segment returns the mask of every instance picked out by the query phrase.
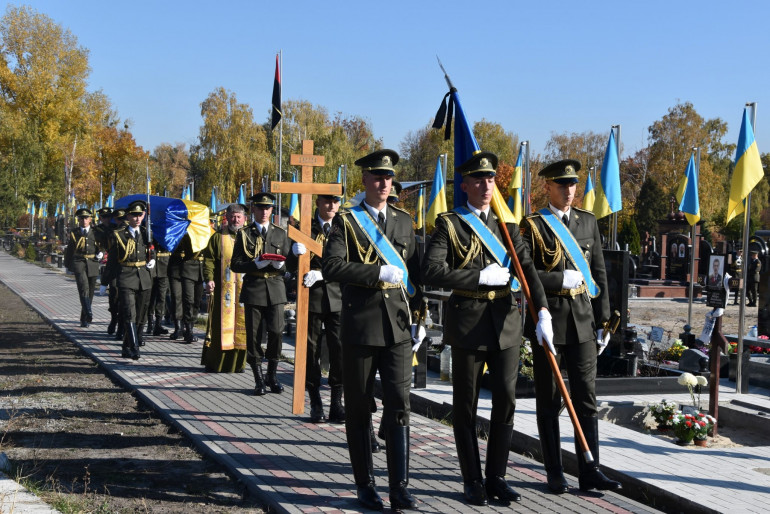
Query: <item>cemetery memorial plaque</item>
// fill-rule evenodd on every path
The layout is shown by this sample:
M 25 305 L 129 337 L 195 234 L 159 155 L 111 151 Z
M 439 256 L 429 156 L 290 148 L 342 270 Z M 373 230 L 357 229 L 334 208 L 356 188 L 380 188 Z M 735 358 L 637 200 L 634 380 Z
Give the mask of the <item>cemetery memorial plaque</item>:
M 726 256 L 718 254 L 712 254 L 709 259 L 709 273 L 706 279 L 706 284 L 707 306 L 714 308 L 725 308 L 727 299 L 727 292 L 724 287 L 723 282 L 725 270 Z

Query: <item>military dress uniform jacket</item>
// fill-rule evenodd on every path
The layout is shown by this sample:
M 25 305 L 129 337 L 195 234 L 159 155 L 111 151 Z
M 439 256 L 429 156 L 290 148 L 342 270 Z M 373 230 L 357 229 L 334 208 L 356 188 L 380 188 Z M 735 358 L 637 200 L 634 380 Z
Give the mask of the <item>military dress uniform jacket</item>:
M 342 309 L 342 294 L 339 282 L 329 281 L 324 276 L 324 280 L 316 282 L 313 286 L 309 288 L 309 312 L 316 313 L 321 313 L 340 312 Z M 324 247 L 326 242 L 326 236 L 324 235 L 323 228 L 316 214 L 312 220 L 311 229 L 311 237 Z M 322 258 L 316 255 L 311 255 L 310 269 L 322 271 Z
M 135 240 L 131 235 L 129 227 L 125 226 L 114 231 L 113 235 L 114 241 L 108 259 L 108 265 L 116 274 L 118 288 L 123 288 L 137 290 L 146 290 L 152 288 L 152 280 L 150 272 L 146 267 L 147 259 L 147 248 L 145 244 L 146 236 L 143 229 L 139 230 Z
M 264 307 L 287 303 L 286 287 L 283 276 L 286 271 L 293 272 L 297 267 L 297 258 L 291 251 L 291 243 L 285 230 L 278 226 L 270 223 L 264 240 L 260 233 L 260 225 L 253 223 L 247 227 L 242 228 L 236 236 L 231 263 L 232 272 L 245 273 L 239 301 L 244 304 Z M 284 267 L 276 270 L 271 264 L 260 270 L 255 263 L 255 259 L 265 253 L 283 255 L 287 257 Z
M 760 275 L 761 271 L 761 261 L 758 259 L 751 259 L 749 265 L 747 272 L 747 284 L 758 284 L 761 279 Z
M 99 246 L 99 248 L 103 250 L 107 248 L 109 243 L 109 239 L 113 231 L 112 226 L 100 224 L 99 226 L 93 227 L 94 235 Z
M 107 261 L 102 271 L 102 274 L 100 278 L 100 283 L 106 285 L 115 280 L 120 272 L 120 266 L 117 261 L 117 259 L 111 259 L 110 256 L 115 250 L 116 241 L 115 232 L 125 228 L 125 225 L 120 226 L 110 225 L 107 237 L 106 251 L 107 253 Z
M 409 277 L 416 289 L 414 297 L 407 303 L 408 296 L 402 288 L 383 289 L 378 276 L 383 263 L 350 212 L 336 214 L 324 251 L 323 264 L 324 279 L 339 282 L 342 290 L 342 345 L 356 345 L 384 347 L 410 340 L 411 334 L 412 313 L 418 309 L 421 293 L 419 286 L 420 280 L 420 268 L 410 213 L 388 204 L 386 216 L 386 236 L 407 265 Z
M 203 268 L 203 262 L 204 258 L 202 252 L 193 252 L 192 247 L 192 243 L 189 236 L 185 236 L 174 251 L 170 256 L 167 266 L 167 276 L 171 278 L 192 280 L 197 283 L 202 283 L 204 279 Z
M 607 292 L 607 280 L 599 230 L 594 214 L 588 211 L 572 207 L 568 227 L 577 242 L 589 265 L 593 278 L 600 290 L 598 296 L 590 301 L 587 291 L 574 296 L 562 290 L 564 269 L 575 269 L 556 238 L 541 216 L 536 213 L 522 221 L 522 237 L 529 250 L 548 300 L 548 307 L 553 319 L 554 344 L 579 343 L 596 340 L 596 331 L 610 316 L 609 298 Z M 577 329 L 578 341 L 566 341 L 567 322 L 571 317 Z M 530 338 L 534 338 L 535 324 L 528 314 L 525 334 Z
M 82 229 L 79 227 L 72 230 L 70 234 L 69 241 L 64 253 L 64 263 L 66 267 L 76 274 L 85 273 L 90 278 L 99 276 L 99 270 L 100 266 L 99 262 L 95 260 L 95 256 L 100 250 L 95 233 L 94 228 L 89 228 L 86 236 L 82 235 Z
M 509 286 L 479 286 L 480 270 L 497 261 L 470 228 L 456 213 L 449 211 L 438 219 L 422 265 L 423 284 L 454 290 L 447 303 L 445 341 L 454 348 L 483 349 L 499 343 L 501 351 L 519 345 L 522 337 L 521 319 L 516 300 Z M 548 306 L 547 300 L 528 250 L 519 233 L 518 224 L 508 224 L 507 228 L 520 261 L 536 311 Z M 488 229 L 505 245 L 498 223 L 498 217 L 490 211 Z M 515 276 L 515 271 L 511 267 L 511 274 Z

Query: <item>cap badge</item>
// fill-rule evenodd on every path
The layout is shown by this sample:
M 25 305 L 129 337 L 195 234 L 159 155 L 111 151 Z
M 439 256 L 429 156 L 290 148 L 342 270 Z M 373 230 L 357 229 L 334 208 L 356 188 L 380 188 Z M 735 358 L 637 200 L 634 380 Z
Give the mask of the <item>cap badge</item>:
M 488 168 L 489 166 L 489 160 L 486 158 L 482 158 L 480 161 L 480 166 L 483 168 Z
M 565 167 L 565 171 L 570 174 L 575 173 L 575 170 L 573 166 L 572 165 L 568 165 Z
M 385 166 L 391 166 L 392 164 L 392 162 L 390 156 L 387 156 L 387 155 L 382 158 L 382 164 Z

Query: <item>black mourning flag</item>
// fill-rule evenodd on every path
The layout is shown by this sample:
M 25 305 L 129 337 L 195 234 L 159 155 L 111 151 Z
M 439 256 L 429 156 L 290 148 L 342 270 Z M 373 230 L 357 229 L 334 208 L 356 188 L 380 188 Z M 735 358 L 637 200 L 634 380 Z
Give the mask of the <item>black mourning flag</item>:
M 282 117 L 281 104 L 281 85 L 279 63 L 279 56 L 276 54 L 276 64 L 272 98 L 272 116 L 271 129 L 275 129 Z

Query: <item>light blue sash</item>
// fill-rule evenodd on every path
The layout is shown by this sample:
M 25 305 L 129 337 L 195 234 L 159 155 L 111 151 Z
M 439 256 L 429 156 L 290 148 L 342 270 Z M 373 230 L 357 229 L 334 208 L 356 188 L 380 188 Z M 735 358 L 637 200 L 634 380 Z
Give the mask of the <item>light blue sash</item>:
M 366 236 L 369 243 L 373 245 L 379 258 L 387 264 L 398 266 L 403 272 L 402 284 L 405 288 L 410 297 L 415 295 L 415 288 L 409 279 L 408 272 L 405 262 L 382 231 L 379 225 L 373 219 L 361 204 L 353 207 L 349 210 L 363 232 Z
M 511 262 L 511 258 L 503 245 L 497 237 L 481 219 L 462 205 L 452 209 L 471 229 L 479 238 L 484 246 L 493 256 L 499 265 L 510 270 Z M 512 276 L 511 285 L 511 290 L 517 293 L 520 289 L 520 285 L 516 277 Z
M 543 217 L 545 222 L 560 242 L 572 264 L 583 274 L 588 289 L 589 295 L 593 298 L 597 297 L 600 293 L 600 289 L 593 279 L 589 264 L 579 245 L 568 227 L 548 208 L 543 208 L 537 212 Z

